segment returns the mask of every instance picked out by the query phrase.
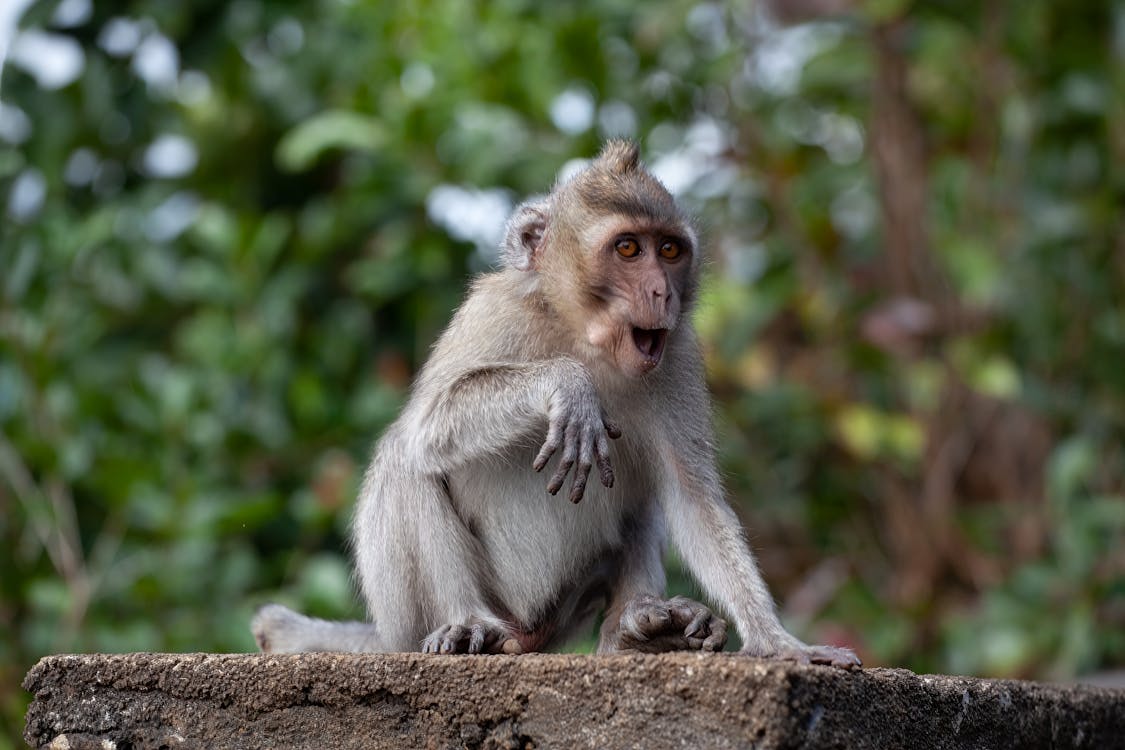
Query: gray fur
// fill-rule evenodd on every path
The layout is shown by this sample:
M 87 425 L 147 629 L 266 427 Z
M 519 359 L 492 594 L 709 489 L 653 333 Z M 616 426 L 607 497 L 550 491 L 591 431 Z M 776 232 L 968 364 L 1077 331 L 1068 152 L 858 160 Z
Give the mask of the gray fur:
M 599 651 L 635 648 L 641 641 L 669 648 L 721 648 L 726 626 L 699 603 L 664 599 L 663 552 L 668 535 L 712 601 L 732 620 L 750 654 L 847 665 L 859 663 L 849 650 L 807 646 L 783 630 L 736 517 L 724 500 L 715 461 L 709 402 L 698 344 L 680 296 L 695 288 L 698 260 L 694 253 L 669 292 L 666 346 L 659 365 L 643 374 L 625 373 L 581 327 L 589 302 L 581 297 L 596 249 L 574 246 L 596 223 L 557 233 L 553 223 L 579 199 L 550 196 L 521 205 L 509 223 L 501 270 L 479 277 L 434 348 L 401 415 L 379 440 L 362 486 L 353 526 L 357 578 L 374 625 L 314 621 L 273 604 L 261 611 L 253 627 L 266 650 L 491 651 L 539 650 L 559 645 L 582 629 L 601 605 L 607 607 Z M 618 144 L 607 147 L 611 162 L 594 162 L 586 179 L 598 183 L 599 168 L 615 181 L 630 179 L 630 201 L 646 200 L 670 216 L 668 193 L 634 160 L 635 154 Z M 619 295 L 598 314 L 609 320 L 631 314 Z M 569 480 L 568 492 L 553 496 L 546 489 L 562 476 Z M 677 231 L 694 243 L 696 234 L 678 218 Z M 559 442 L 547 461 L 543 454 L 552 434 Z M 598 220 L 629 221 L 619 215 Z M 559 465 L 573 457 L 574 468 Z

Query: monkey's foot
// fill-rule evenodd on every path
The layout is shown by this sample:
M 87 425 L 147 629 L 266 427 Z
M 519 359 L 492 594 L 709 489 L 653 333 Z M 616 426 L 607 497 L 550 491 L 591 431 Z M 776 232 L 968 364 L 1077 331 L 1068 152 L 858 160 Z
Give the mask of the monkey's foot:
M 627 604 L 621 616 L 618 628 L 606 644 L 610 650 L 632 650 L 650 653 L 684 650 L 721 651 L 726 641 L 726 622 L 714 614 L 703 604 L 679 595 L 667 601 L 647 594 L 635 598 Z
M 858 668 L 862 666 L 861 660 L 852 650 L 844 647 L 825 646 L 817 645 L 811 646 L 799 643 L 795 645 L 787 645 L 775 650 L 756 650 L 745 647 L 742 652 L 754 656 L 765 658 L 776 659 L 806 664 L 821 664 L 846 669 Z
M 496 654 L 500 653 L 513 654 L 522 653 L 522 647 L 507 629 L 491 623 L 474 620 L 463 624 L 451 624 L 440 627 L 423 640 L 421 649 L 423 653 L 444 654 Z

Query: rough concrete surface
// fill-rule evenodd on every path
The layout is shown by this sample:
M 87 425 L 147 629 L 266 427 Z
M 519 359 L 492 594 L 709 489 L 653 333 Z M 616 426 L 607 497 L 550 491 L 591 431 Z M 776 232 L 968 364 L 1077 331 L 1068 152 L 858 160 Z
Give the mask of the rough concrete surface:
M 1125 690 L 942 676 L 920 676 L 904 670 L 847 671 L 756 660 L 733 654 L 590 657 L 581 655 L 447 656 L 414 654 L 354 655 L 321 653 L 282 656 L 181 654 L 63 655 L 43 658 L 28 674 L 23 685 L 36 696 L 27 714 L 25 738 L 32 747 L 110 750 L 161 748 L 664 748 L 1125 748 Z

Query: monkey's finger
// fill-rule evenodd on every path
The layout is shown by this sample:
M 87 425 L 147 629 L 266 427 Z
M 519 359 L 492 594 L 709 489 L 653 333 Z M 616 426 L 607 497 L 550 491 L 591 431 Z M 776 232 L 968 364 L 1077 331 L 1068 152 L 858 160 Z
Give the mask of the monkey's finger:
M 614 421 L 603 418 L 603 423 L 605 430 L 609 437 L 616 440 L 622 436 L 622 430 Z
M 570 494 L 569 498 L 571 502 L 576 504 L 582 500 L 587 482 L 592 467 L 588 458 L 580 462 L 575 470 Z
M 727 626 L 726 621 L 718 617 L 713 617 L 709 623 L 710 634 L 703 642 L 701 649 L 708 651 L 713 651 L 717 652 L 723 649 L 727 640 Z
M 561 488 L 567 475 L 574 464 L 574 459 L 561 461 L 556 472 L 552 477 L 547 487 L 547 491 L 552 495 L 556 495 Z
M 612 468 L 609 464 L 608 459 L 603 460 L 599 460 L 600 478 L 604 487 L 611 488 L 614 486 L 615 478 Z
M 561 428 L 556 420 L 551 422 L 546 439 L 533 463 L 533 468 L 537 473 L 544 468 L 551 457 L 557 450 L 561 441 Z
M 434 654 L 440 652 L 443 637 L 449 630 L 450 626 L 444 626 L 431 633 L 423 640 L 421 649 L 423 653 L 429 653 Z
M 567 475 L 577 459 L 576 436 L 576 428 L 568 425 L 563 453 L 556 471 L 548 484 L 547 491 L 554 496 L 561 488 Z
M 654 600 L 642 603 L 632 611 L 627 611 L 622 620 L 628 627 L 638 635 L 647 639 L 667 630 L 671 622 L 671 617 L 667 608 L 662 601 Z
M 608 444 L 604 435 L 598 435 L 597 440 L 597 448 L 595 452 L 595 456 L 600 472 L 602 485 L 608 488 L 613 487 L 615 477 L 609 457 Z
M 441 641 L 440 653 L 455 653 L 459 651 L 460 644 L 465 641 L 467 634 L 466 627 L 459 625 L 450 626 Z
M 570 497 L 571 502 L 578 503 L 584 495 L 585 490 L 595 457 L 595 450 L 599 431 L 595 429 L 588 429 L 582 431 L 582 439 L 580 444 L 578 465 L 573 479 Z
M 666 607 L 672 617 L 676 627 L 685 629 L 685 635 L 695 635 L 687 630 L 694 619 L 701 614 L 710 617 L 710 611 L 701 604 L 678 594 L 665 602 Z
M 468 647 L 468 653 L 473 654 L 478 654 L 482 652 L 485 645 L 486 635 L 484 625 L 477 623 L 471 626 Z
M 558 448 L 557 443 L 545 442 L 533 462 L 533 468 L 536 472 L 540 472 L 546 465 L 550 458 Z
M 706 626 L 713 617 L 712 613 L 705 609 L 700 609 L 691 618 L 684 630 L 684 635 L 688 637 L 697 636 L 705 632 Z

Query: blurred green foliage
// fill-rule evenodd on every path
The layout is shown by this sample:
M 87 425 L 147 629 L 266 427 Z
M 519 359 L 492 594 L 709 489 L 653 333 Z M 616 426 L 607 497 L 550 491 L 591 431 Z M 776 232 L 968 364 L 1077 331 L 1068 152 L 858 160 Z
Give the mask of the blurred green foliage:
M 1125 662 L 1125 10 L 1120 2 L 870 2 L 782 28 L 751 3 L 376 2 L 41 2 L 24 12 L 0 86 L 0 640 L 0 735 L 18 738 L 27 697 L 16 685 L 36 657 L 57 651 L 252 650 L 247 624 L 254 606 L 275 599 L 330 618 L 362 615 L 350 586 L 346 548 L 348 513 L 371 443 L 396 414 L 415 371 L 474 273 L 491 264 L 498 208 L 546 187 L 571 158 L 591 155 L 605 136 L 637 137 L 660 174 L 702 220 L 712 255 L 697 321 L 706 344 L 728 484 L 787 619 L 806 639 L 851 643 L 868 662 L 930 670 L 1060 678 Z M 917 186 L 926 202 L 909 217 L 914 243 L 897 241 L 894 207 Z M 918 146 L 906 172 L 893 171 L 901 143 Z M 893 270 L 903 257 L 914 274 L 896 282 Z M 782 11 L 819 5 L 775 0 Z

